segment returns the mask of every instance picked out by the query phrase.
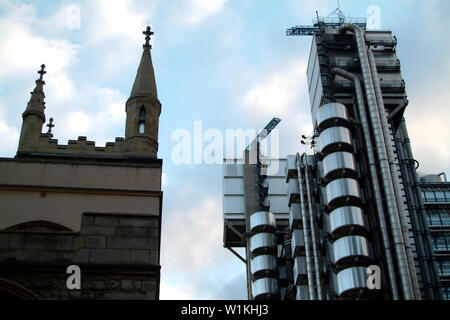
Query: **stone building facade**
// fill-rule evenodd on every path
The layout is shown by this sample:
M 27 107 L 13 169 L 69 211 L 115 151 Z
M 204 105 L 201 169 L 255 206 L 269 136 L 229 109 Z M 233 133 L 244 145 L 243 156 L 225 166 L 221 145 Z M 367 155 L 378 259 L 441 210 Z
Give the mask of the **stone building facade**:
M 0 299 L 159 299 L 162 192 L 161 187 L 162 160 L 157 158 L 158 144 L 158 128 L 161 105 L 158 99 L 149 41 L 152 34 L 151 29 L 147 26 L 142 56 L 130 97 L 126 103 L 126 130 L 124 138 L 118 138 L 102 147 L 95 146 L 95 142 L 81 136 L 61 146 L 52 134 L 52 118 L 47 133 L 41 133 L 45 123 L 44 64 L 39 72 L 40 76 L 23 115 L 23 121 L 18 150 L 15 158 L 0 158 Z M 74 288 L 69 285 L 75 275 L 81 284 L 80 288 Z M 73 271 L 70 266 L 79 266 L 79 273 Z

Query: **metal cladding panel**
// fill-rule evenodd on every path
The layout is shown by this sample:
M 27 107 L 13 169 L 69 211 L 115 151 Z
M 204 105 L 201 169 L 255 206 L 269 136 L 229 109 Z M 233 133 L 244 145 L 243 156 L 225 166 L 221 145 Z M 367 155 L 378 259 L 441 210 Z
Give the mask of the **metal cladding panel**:
M 352 230 L 360 230 L 364 232 L 368 230 L 365 224 L 363 212 L 361 208 L 352 206 L 344 206 L 346 207 L 341 207 L 334 210 L 329 214 L 330 232 L 336 236 L 342 234 L 346 234 Z
M 238 178 L 225 178 L 223 182 L 223 191 L 224 195 L 243 195 L 244 191 L 244 185 L 243 178 L 242 178 L 236 177 Z
M 288 198 L 287 195 L 269 195 L 268 197 L 270 205 L 270 211 L 276 214 L 289 214 Z
M 349 236 L 336 240 L 333 245 L 334 264 L 339 265 L 346 263 L 353 263 L 354 259 L 362 260 L 360 259 L 370 260 L 369 244 L 368 240 L 364 237 L 360 236 Z
M 316 147 L 317 152 L 322 153 L 325 155 L 332 152 L 343 151 L 348 151 L 352 153 L 353 149 L 351 137 L 350 130 L 344 127 L 332 127 L 325 130 L 320 133 Z
M 276 177 L 269 177 L 266 179 L 266 183 L 267 183 L 269 188 L 268 190 L 268 194 L 271 195 L 286 195 L 286 183 L 284 178 Z
M 316 40 L 314 36 L 313 35 L 311 45 L 309 59 L 308 58 L 307 75 L 307 79 L 308 83 L 310 83 L 312 78 L 313 69 L 314 65 L 314 61 L 318 55 L 317 54 L 317 49 Z
M 302 222 L 301 220 L 300 203 L 292 203 L 290 207 L 289 216 L 289 228 L 291 231 L 296 228 L 300 228 Z
M 361 203 L 360 192 L 358 181 L 354 179 L 346 178 L 331 181 L 326 187 L 326 194 L 328 206 L 332 207 L 337 206 L 344 205 L 348 204 Z
M 252 232 L 257 232 L 261 230 L 267 230 L 271 229 L 271 230 L 275 231 L 276 227 L 276 220 L 274 214 L 270 212 L 264 211 L 260 211 L 253 213 L 250 217 L 250 228 Z
M 357 178 L 357 173 L 356 162 L 353 154 L 346 152 L 336 152 L 328 155 L 324 158 L 322 162 L 323 174 L 323 178 L 330 180 L 335 179 L 341 177 L 348 177 Z
M 302 229 L 296 229 L 292 232 L 291 247 L 292 253 L 292 257 L 298 257 L 304 254 L 305 243 L 304 238 L 304 234 Z
M 309 289 L 307 285 L 299 285 L 301 286 L 297 286 L 296 291 L 296 300 L 309 300 Z
M 313 39 L 307 69 L 307 79 L 311 108 L 314 112 L 320 105 L 322 101 L 322 96 L 323 90 L 321 77 L 320 70 L 320 66 L 317 51 L 316 40 L 314 36 Z M 313 123 L 315 123 L 315 112 L 312 113 Z
M 289 201 L 289 204 L 296 200 L 294 199 L 299 199 L 299 189 L 298 180 L 296 179 L 290 179 L 286 187 L 286 184 L 283 180 L 285 189 L 287 188 L 287 192 Z
M 223 165 L 223 176 L 226 177 L 243 177 L 243 166 L 241 163 L 237 163 L 238 160 L 234 160 L 230 161 L 231 160 L 226 160 Z
M 287 279 L 287 267 L 284 265 L 280 265 L 279 268 L 279 278 L 280 280 L 284 280 Z
M 261 255 L 254 257 L 251 261 L 251 272 L 255 277 L 267 275 L 267 273 L 271 273 L 275 276 L 279 274 L 278 273 L 277 258 L 273 255 Z
M 297 177 L 296 155 L 288 155 L 287 158 L 285 170 L 286 182 L 290 179 Z
M 271 233 L 260 233 L 253 235 L 250 239 L 250 251 L 253 253 L 267 253 L 265 252 L 270 251 L 272 252 L 277 250 L 277 238 L 275 234 Z
M 224 214 L 244 214 L 245 212 L 245 206 L 244 197 L 243 195 L 241 196 L 224 196 L 223 201 L 223 208 Z
M 278 279 L 272 278 L 264 278 L 256 280 L 252 284 L 252 293 L 255 300 L 271 298 L 269 297 L 275 297 L 279 296 L 279 286 Z
M 294 281 L 296 285 L 299 285 L 303 284 L 307 274 L 306 265 L 306 257 L 295 257 L 294 260 L 293 273 Z
M 316 113 L 322 103 L 323 99 L 323 90 L 322 83 L 323 82 L 319 81 L 315 92 L 314 95 L 314 99 L 312 102 L 311 112 L 312 120 L 313 125 L 316 121 L 315 116 L 316 118 Z
M 321 131 L 333 126 L 348 126 L 349 124 L 348 118 L 347 109 L 344 104 L 338 103 L 329 103 L 324 105 L 323 105 L 317 110 L 316 115 L 316 128 Z
M 267 165 L 267 176 L 268 178 L 277 177 L 283 178 L 285 177 L 286 169 L 286 163 L 287 163 L 286 159 L 265 159 L 261 161 Z
M 337 275 L 337 294 L 341 296 L 350 296 L 358 293 L 362 289 L 367 289 L 367 267 L 352 267 L 340 271 Z
M 393 40 L 392 31 L 384 30 L 367 30 L 365 34 L 366 34 L 366 38 L 368 41 L 379 40 L 377 41 L 383 40 L 381 41 L 389 42 Z

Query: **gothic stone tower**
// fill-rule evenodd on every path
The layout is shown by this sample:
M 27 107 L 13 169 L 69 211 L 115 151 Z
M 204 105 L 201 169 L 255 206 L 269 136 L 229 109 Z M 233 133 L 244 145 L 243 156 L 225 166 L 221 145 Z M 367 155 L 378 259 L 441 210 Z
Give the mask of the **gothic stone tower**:
M 81 136 L 65 145 L 59 144 L 52 134 L 53 118 L 47 123 L 48 133 L 41 133 L 45 122 L 44 65 L 41 66 L 40 75 L 25 111 L 17 154 L 15 158 L 0 158 L 0 299 L 159 299 L 161 218 L 162 195 L 161 186 L 162 160 L 157 158 L 158 142 L 158 125 L 161 105 L 158 99 L 149 42 L 152 31 L 147 26 L 143 53 L 131 94 L 126 104 L 126 127 L 125 138 L 118 138 L 102 147 L 95 146 L 95 142 Z

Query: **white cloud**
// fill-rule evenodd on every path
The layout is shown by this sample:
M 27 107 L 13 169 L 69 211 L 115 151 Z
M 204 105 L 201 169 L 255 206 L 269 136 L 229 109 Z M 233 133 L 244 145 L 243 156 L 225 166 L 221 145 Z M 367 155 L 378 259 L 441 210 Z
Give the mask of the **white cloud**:
M 312 130 L 309 102 L 309 98 L 307 90 L 306 71 L 307 58 L 295 58 L 297 59 L 287 61 L 281 65 L 277 65 L 277 69 L 267 71 L 265 76 L 253 84 L 243 95 L 241 103 L 245 118 L 250 122 L 257 121 L 259 125 L 263 125 L 269 121 L 273 117 L 278 117 L 282 120 L 278 127 L 280 135 L 279 138 L 280 143 L 279 148 L 281 157 L 294 153 L 300 150 L 311 152 L 311 150 L 304 148 L 300 143 L 300 134 L 309 134 Z M 257 73 L 252 78 L 258 78 Z
M 85 11 L 87 16 L 86 27 L 87 35 L 90 41 L 99 44 L 105 41 L 118 40 L 113 44 L 116 46 L 122 43 L 128 43 L 133 40 L 142 39 L 142 34 L 136 30 L 142 30 L 147 19 L 151 19 L 152 10 L 138 11 L 136 6 L 132 6 L 132 1 L 128 0 L 117 0 L 113 1 L 105 0 L 86 1 L 86 7 Z
M 58 28 L 62 27 L 71 30 L 77 30 L 81 28 L 81 9 L 78 5 L 70 4 L 60 8 L 60 9 L 54 16 L 49 19 L 49 25 L 53 26 L 54 28 Z
M 192 296 L 188 293 L 193 291 L 191 290 L 186 290 L 186 288 L 183 288 L 178 285 L 172 285 L 163 280 L 161 280 L 160 285 L 160 299 L 163 300 L 191 300 L 196 298 Z
M 279 114 L 284 114 L 293 104 L 297 104 L 296 98 L 299 97 L 301 85 L 305 83 L 306 65 L 305 61 L 300 59 L 299 62 L 288 63 L 284 68 L 270 73 L 264 78 L 253 85 L 244 95 L 242 104 L 246 112 L 254 114 L 256 110 L 262 116 L 267 117 L 269 114 L 275 116 Z
M 82 111 L 76 111 L 67 114 L 60 125 L 63 126 L 65 133 L 75 139 L 80 135 L 86 135 L 86 131 L 87 133 L 91 127 L 92 123 L 92 116 L 87 114 Z
M 36 72 L 42 63 L 46 64 L 48 70 L 51 70 L 53 74 L 58 74 L 63 73 L 73 59 L 76 52 L 76 46 L 66 41 L 62 40 L 47 39 L 33 34 L 32 30 L 27 26 L 18 21 L 7 19 L 0 19 L 0 59 L 2 67 L 0 70 L 0 80 L 10 74 L 18 74 Z
M 166 233 L 170 237 L 165 237 L 164 241 L 165 253 L 161 252 L 165 261 L 165 265 L 173 267 L 180 266 L 187 269 L 194 270 L 212 263 L 214 258 L 216 248 L 221 248 L 222 232 L 221 209 L 221 204 L 218 199 L 204 199 L 199 202 L 195 202 L 193 207 L 180 206 L 177 212 L 167 215 L 168 219 Z M 186 251 L 186 245 L 190 247 Z M 183 193 L 183 190 L 178 191 Z
M 162 278 L 161 295 L 162 299 L 210 299 L 221 298 L 228 293 L 223 293 L 223 286 L 228 285 L 233 285 L 233 281 L 240 281 L 241 279 L 231 279 L 244 270 L 245 266 L 229 252 L 223 248 L 222 239 L 223 228 L 221 198 L 219 194 L 212 197 L 207 196 L 198 183 L 181 183 L 175 180 L 164 192 L 168 196 L 176 190 L 177 204 L 165 204 L 165 211 L 163 220 L 162 241 L 163 250 L 161 252 Z M 239 286 L 233 293 L 240 297 Z
M 1 148 L 3 154 L 9 154 L 11 155 L 15 153 L 17 149 L 18 145 L 19 136 L 19 132 L 16 128 L 8 126 L 4 121 L 0 119 L 0 136 L 3 137 L 0 141 L 0 150 Z
M 222 10 L 227 0 L 184 0 L 177 4 L 173 11 L 172 16 L 169 20 L 173 23 L 177 25 L 190 26 L 194 26 L 199 24 L 205 21 Z
M 54 99 L 52 95 L 47 94 L 47 107 L 46 114 L 53 117 L 55 121 L 54 137 L 58 139 L 60 144 L 64 144 L 68 139 L 76 139 L 78 135 L 87 136 L 89 140 L 95 141 L 97 146 L 104 146 L 106 142 L 113 141 L 116 136 L 123 137 L 126 116 L 125 107 L 126 98 L 120 91 L 109 88 L 100 88 L 93 85 L 83 85 L 74 89 L 73 96 L 62 97 L 62 100 Z
M 163 188 L 167 186 L 168 185 L 168 181 L 167 174 L 166 172 L 162 172 L 161 180 L 161 184 Z
M 420 165 L 420 171 L 427 173 L 439 173 L 443 171 L 450 172 L 450 149 L 448 148 L 450 139 L 450 132 L 449 128 L 450 112 L 447 102 L 450 98 L 450 94 L 443 88 L 436 87 L 434 90 L 424 92 L 416 97 L 406 111 L 405 117 L 408 130 L 415 159 L 419 161 Z M 438 96 L 435 95 L 439 92 Z

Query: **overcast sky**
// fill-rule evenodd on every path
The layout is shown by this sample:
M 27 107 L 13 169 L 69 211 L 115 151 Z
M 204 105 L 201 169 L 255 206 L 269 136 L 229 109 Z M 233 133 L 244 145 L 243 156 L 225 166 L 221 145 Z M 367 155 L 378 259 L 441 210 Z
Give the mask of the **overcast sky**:
M 143 31 L 148 21 L 154 32 L 152 53 L 159 96 L 162 106 L 159 134 L 159 157 L 163 159 L 163 214 L 161 299 L 246 299 L 244 264 L 222 247 L 222 202 L 221 165 L 174 165 L 170 153 L 176 144 L 170 137 L 177 128 L 193 132 L 194 121 L 202 121 L 203 130 L 217 129 L 224 133 L 226 129 L 261 129 L 274 115 L 283 119 L 279 126 L 281 156 L 306 151 L 299 144 L 299 134 L 312 131 L 306 82 L 306 67 L 311 41 L 310 37 L 285 37 L 286 28 L 301 24 L 310 24 L 317 9 L 320 15 L 326 15 L 336 8 L 336 0 L 172 0 L 139 1 L 117 0 L 54 1 L 24 1 L 0 0 L 0 157 L 14 157 L 17 147 L 22 117 L 41 63 L 46 63 L 45 87 L 47 119 L 54 117 L 54 136 L 63 144 L 82 135 L 102 146 L 108 141 L 124 136 L 125 118 L 125 102 L 130 93 L 142 51 Z M 410 102 L 405 115 L 415 157 L 420 163 L 420 171 L 429 173 L 450 172 L 450 108 L 450 46 L 448 41 L 450 2 L 446 0 L 422 1 L 402 0 L 384 1 L 340 0 L 344 14 L 356 17 L 366 17 L 368 6 L 377 5 L 381 11 L 381 28 L 393 30 L 398 39 L 398 52 Z

